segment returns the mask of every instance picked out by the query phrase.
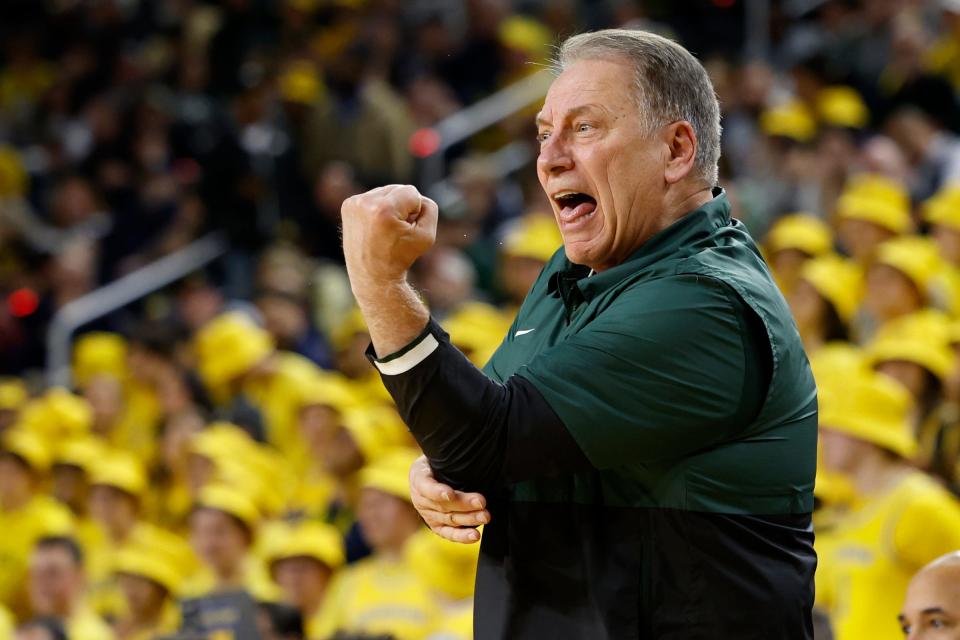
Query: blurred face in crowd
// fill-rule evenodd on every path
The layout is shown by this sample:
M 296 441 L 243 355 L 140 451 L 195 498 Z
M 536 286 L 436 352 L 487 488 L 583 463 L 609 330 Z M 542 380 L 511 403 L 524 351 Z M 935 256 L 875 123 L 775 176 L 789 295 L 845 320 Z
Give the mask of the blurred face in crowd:
M 35 615 L 48 615 L 60 617 L 68 617 L 82 596 L 84 587 L 84 578 L 82 569 L 66 549 L 56 547 L 36 548 L 30 559 L 28 588 L 31 608 Z
M 219 576 L 229 576 L 237 574 L 243 562 L 250 544 L 250 535 L 244 525 L 230 515 L 215 509 L 199 508 L 190 517 L 190 531 L 191 543 L 198 556 Z
M 299 609 L 306 615 L 312 614 L 321 604 L 328 584 L 331 573 L 327 567 L 315 558 L 300 556 L 280 560 L 274 563 L 273 568 L 274 579 L 284 593 L 285 600 L 291 605 Z
M 123 390 L 120 381 L 110 375 L 99 375 L 92 378 L 83 389 L 83 395 L 90 404 L 93 411 L 93 430 L 97 435 L 108 436 L 119 419 L 124 405 Z
M 31 495 L 33 487 L 33 476 L 28 466 L 18 457 L 8 453 L 0 452 L 0 508 L 9 509 L 18 507 Z
M 545 264 L 533 258 L 521 256 L 503 256 L 501 264 L 501 284 L 512 302 L 517 305 L 523 301 Z
M 352 336 L 344 348 L 338 350 L 336 354 L 336 368 L 349 378 L 361 378 L 371 373 L 374 369 L 365 355 L 366 349 L 370 342 L 370 335 L 365 332 L 358 332 Z
M 822 427 L 819 432 L 823 450 L 823 463 L 830 470 L 849 474 L 865 456 L 874 449 L 873 445 L 853 437 L 843 432 L 831 429 L 827 425 Z
M 857 219 L 844 219 L 839 224 L 837 231 L 838 242 L 853 259 L 862 264 L 866 264 L 872 257 L 878 245 L 895 236 L 893 232 L 869 221 Z
M 89 499 L 89 511 L 91 516 L 104 527 L 110 536 L 121 541 L 129 535 L 137 520 L 138 506 L 136 498 L 117 488 L 106 485 L 95 485 L 90 488 Z
M 537 166 L 540 182 L 548 196 L 563 237 L 567 256 L 573 262 L 602 270 L 621 263 L 664 224 L 662 206 L 667 186 L 666 171 L 675 133 L 679 131 L 692 144 L 692 129 L 685 123 L 674 123 L 649 136 L 643 129 L 636 104 L 634 69 L 626 61 L 615 59 L 581 60 L 568 66 L 552 85 L 537 120 L 540 149 Z
M 941 253 L 945 259 L 955 266 L 960 264 L 960 230 L 944 225 L 935 225 L 932 230 L 932 235 L 939 248 Z
M 894 360 L 877 363 L 875 369 L 879 372 L 892 378 L 908 389 L 916 401 L 922 400 L 930 386 L 930 375 L 921 365 L 908 361 Z
M 291 347 L 308 330 L 309 322 L 304 306 L 287 295 L 277 293 L 271 294 L 259 296 L 256 301 L 257 306 L 263 316 L 265 328 L 269 331 L 280 346 Z
M 193 434 L 198 433 L 203 429 L 205 424 L 202 417 L 196 411 L 189 410 L 170 415 L 165 422 L 160 446 L 160 453 L 164 467 L 180 477 L 188 473 L 188 467 L 192 457 L 189 452 L 190 439 Z M 202 480 L 206 482 L 206 476 Z
M 324 452 L 324 465 L 327 471 L 339 478 L 344 478 L 359 470 L 364 464 L 363 456 L 357 444 L 347 429 L 341 427 L 330 441 Z
M 770 258 L 770 265 L 777 277 L 778 283 L 782 286 L 783 290 L 789 292 L 794 290 L 799 280 L 801 271 L 804 265 L 809 259 L 809 255 L 798 249 L 788 248 L 773 253 Z
M 376 552 L 399 552 L 409 537 L 418 530 L 420 523 L 419 516 L 410 503 L 398 497 L 374 488 L 365 488 L 361 491 L 357 511 L 357 518 L 366 541 Z
M 80 467 L 74 465 L 58 464 L 52 468 L 52 494 L 57 500 L 66 505 L 75 513 L 85 513 L 87 506 L 87 476 L 85 471 Z
M 822 329 L 823 320 L 828 310 L 828 303 L 819 293 L 814 286 L 805 280 L 800 280 L 788 297 L 788 301 L 802 337 L 807 340 L 810 333 L 818 331 Z
M 909 640 L 960 640 L 960 560 L 955 553 L 930 565 L 915 575 L 908 588 L 902 611 L 899 618 L 905 637 Z
M 192 495 L 196 495 L 214 476 L 216 470 L 215 463 L 205 456 L 193 453 L 188 456 L 187 477 L 187 483 Z
M 319 404 L 305 406 L 301 411 L 299 424 L 301 433 L 312 456 L 320 460 L 329 447 L 331 440 L 336 436 L 340 423 L 340 413 L 335 409 L 327 405 Z
M 118 579 L 119 585 L 131 616 L 135 619 L 151 618 L 160 612 L 166 600 L 167 592 L 162 586 L 142 576 L 129 574 L 119 574 Z
M 920 310 L 924 304 L 923 296 L 914 283 L 900 271 L 888 265 L 882 264 L 874 264 L 867 272 L 864 305 L 879 321 L 883 322 Z

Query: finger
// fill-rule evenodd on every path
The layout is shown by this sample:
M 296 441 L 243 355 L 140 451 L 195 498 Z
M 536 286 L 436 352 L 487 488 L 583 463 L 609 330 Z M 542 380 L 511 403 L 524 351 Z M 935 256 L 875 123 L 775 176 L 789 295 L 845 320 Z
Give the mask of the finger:
M 419 215 L 421 207 L 421 201 L 422 197 L 417 189 L 411 185 L 398 185 L 396 188 L 383 195 L 393 203 L 393 209 L 402 221 L 414 222 Z
M 477 512 L 485 509 L 486 503 L 484 497 L 479 494 L 466 493 L 455 491 L 451 489 L 448 498 L 431 499 L 420 492 L 415 488 L 411 493 L 416 505 L 442 512 Z
M 421 516 L 431 527 L 436 526 L 477 527 L 489 523 L 491 519 L 490 513 L 486 511 L 464 512 L 447 512 L 424 508 L 426 509 L 417 509 Z
M 481 536 L 478 530 L 470 528 L 462 528 L 447 526 L 441 526 L 433 529 L 434 532 L 446 540 L 463 544 L 472 544 L 478 542 Z

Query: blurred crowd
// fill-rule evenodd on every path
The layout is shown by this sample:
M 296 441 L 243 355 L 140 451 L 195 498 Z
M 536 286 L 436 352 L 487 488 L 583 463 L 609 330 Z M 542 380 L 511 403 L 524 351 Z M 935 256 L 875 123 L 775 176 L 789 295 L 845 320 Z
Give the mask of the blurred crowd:
M 822 426 L 817 478 L 817 604 L 839 640 L 902 638 L 898 617 L 911 576 L 936 557 L 960 548 L 960 4 L 957 0 L 819 0 L 770 3 L 768 51 L 746 48 L 744 2 L 669 3 L 620 0 L 292 0 L 10 1 L 0 5 L 0 412 L 0 638 L 146 639 L 173 633 L 186 621 L 176 602 L 241 589 L 253 597 L 262 638 L 470 639 L 476 546 L 454 546 L 425 531 L 409 500 L 406 471 L 418 452 L 364 353 L 369 339 L 346 282 L 337 224 L 344 198 L 390 182 L 418 182 L 422 137 L 411 135 L 543 67 L 556 41 L 583 29 L 618 26 L 653 30 L 678 39 L 702 59 L 715 84 L 723 112 L 721 184 L 758 241 L 793 311 L 818 383 Z M 437 247 L 415 265 L 411 278 L 458 347 L 479 365 L 496 349 L 527 289 L 562 241 L 531 166 L 506 176 L 489 154 L 509 141 L 534 139 L 531 106 L 446 151 L 448 203 L 443 206 Z M 212 232 L 225 233 L 230 250 L 214 263 L 82 328 L 72 346 L 71 386 L 47 388 L 45 340 L 50 322 L 63 306 Z

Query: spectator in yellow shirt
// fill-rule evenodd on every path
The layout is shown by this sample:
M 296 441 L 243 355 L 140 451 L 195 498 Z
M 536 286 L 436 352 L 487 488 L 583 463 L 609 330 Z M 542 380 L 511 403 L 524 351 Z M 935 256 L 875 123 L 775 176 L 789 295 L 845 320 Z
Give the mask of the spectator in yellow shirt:
M 399 449 L 384 454 L 360 473 L 360 495 L 357 514 L 363 534 L 373 550 L 373 555 L 346 568 L 335 578 L 323 608 L 323 615 L 310 640 L 327 638 L 337 631 L 372 634 L 391 634 L 399 640 L 421 640 L 428 635 L 438 616 L 436 600 L 430 590 L 404 560 L 403 552 L 408 540 L 421 528 L 421 521 L 410 501 L 407 479 L 410 467 L 417 455 L 416 451 Z
M 177 558 L 165 556 L 162 549 L 155 549 L 145 545 L 137 547 L 129 547 L 121 551 L 116 558 L 115 568 L 126 605 L 126 612 L 113 627 L 117 640 L 151 640 L 157 636 L 174 634 L 179 626 L 179 615 L 173 600 L 182 582 L 182 573 Z
M 837 640 L 894 640 L 902 637 L 894 614 L 902 604 L 909 580 L 918 569 L 944 553 L 960 547 L 960 508 L 954 498 L 939 484 L 907 462 L 917 449 L 910 420 L 912 402 L 908 390 L 882 374 L 867 370 L 840 381 L 820 383 L 820 417 L 824 462 L 828 469 L 849 475 L 856 490 L 857 502 L 829 533 L 819 535 L 815 544 L 820 558 L 816 586 L 817 602 L 831 617 Z
M 345 556 L 343 541 L 339 531 L 331 525 L 319 523 L 304 523 L 291 526 L 284 525 L 274 532 L 275 539 L 268 549 L 266 556 L 272 578 L 279 586 L 285 602 L 297 608 L 301 613 L 307 638 L 319 638 L 319 628 L 324 600 L 331 577 L 344 562 Z
M 907 640 L 960 640 L 960 551 L 954 551 L 935 560 L 919 571 L 910 582 L 902 610 L 898 618 Z
M 38 436 L 17 426 L 4 433 L 0 445 L 0 603 L 9 607 L 17 614 L 22 614 L 26 607 L 26 594 L 23 588 L 25 581 L 28 557 L 37 540 L 48 535 L 59 535 L 71 532 L 74 523 L 68 509 L 51 498 L 40 493 L 39 488 L 49 468 L 50 457 L 45 442 Z
M 79 545 L 70 537 L 45 537 L 38 541 L 30 558 L 28 587 L 31 609 L 34 615 L 57 617 L 63 621 L 70 640 L 103 640 L 112 636 L 109 626 L 84 605 L 84 591 L 86 583 L 83 566 L 83 557 Z

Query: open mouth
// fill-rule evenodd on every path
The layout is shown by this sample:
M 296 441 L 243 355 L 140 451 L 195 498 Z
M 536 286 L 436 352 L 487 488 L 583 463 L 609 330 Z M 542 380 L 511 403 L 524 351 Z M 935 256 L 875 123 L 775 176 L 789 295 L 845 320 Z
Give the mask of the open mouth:
M 592 214 L 596 210 L 597 204 L 596 199 L 586 193 L 571 191 L 563 191 L 554 195 L 553 198 L 560 208 L 560 217 L 563 222 L 569 223 Z

